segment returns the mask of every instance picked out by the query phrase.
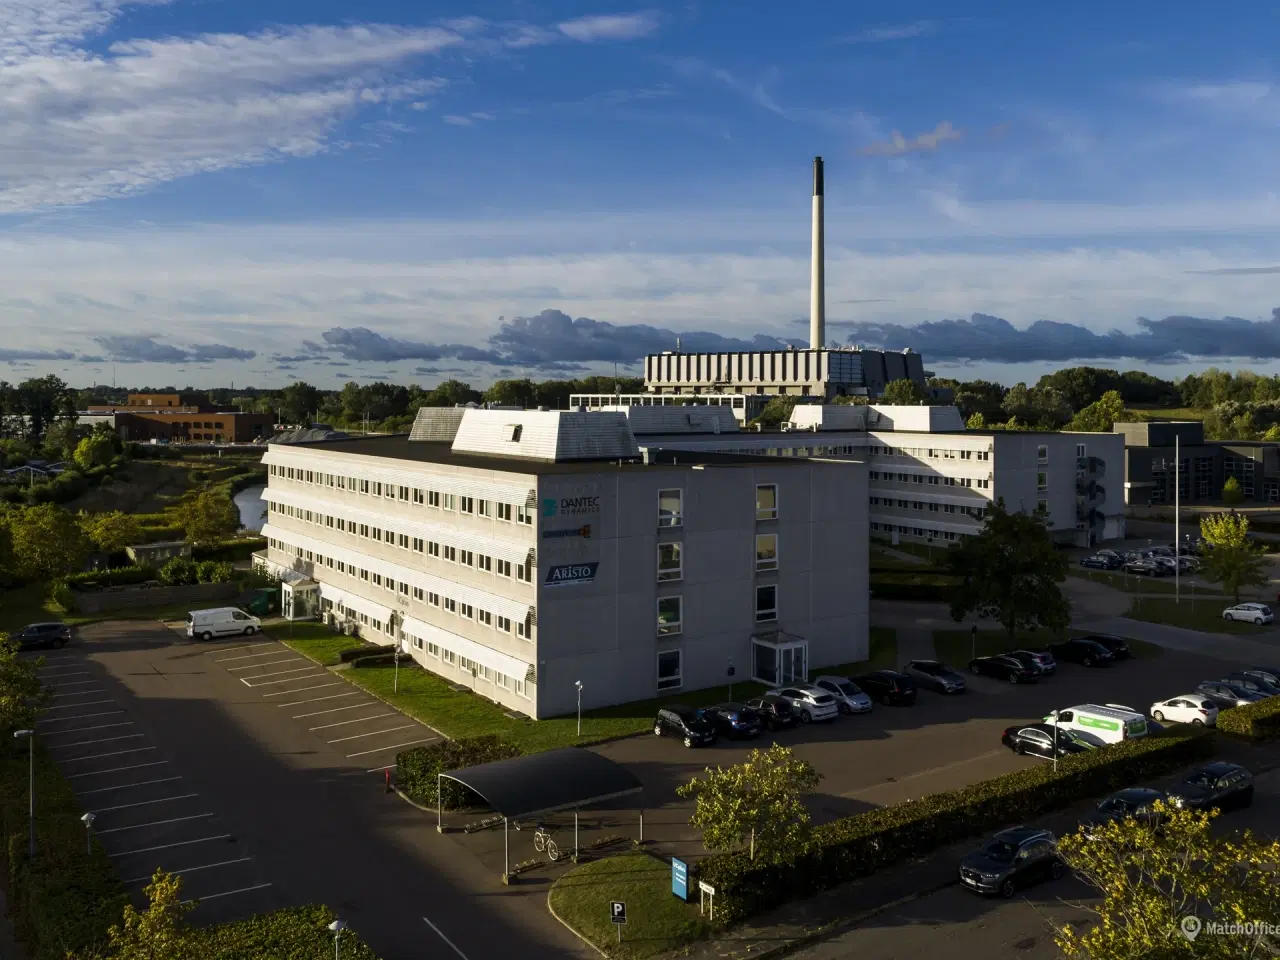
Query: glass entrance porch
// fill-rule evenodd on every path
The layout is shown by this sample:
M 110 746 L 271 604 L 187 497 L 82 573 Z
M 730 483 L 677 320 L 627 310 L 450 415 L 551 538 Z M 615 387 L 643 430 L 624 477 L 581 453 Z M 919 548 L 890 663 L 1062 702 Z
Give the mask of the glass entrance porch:
M 777 686 L 807 682 L 808 666 L 807 641 L 803 638 L 786 634 L 781 631 L 774 631 L 770 633 L 752 637 L 752 679 L 773 686 Z

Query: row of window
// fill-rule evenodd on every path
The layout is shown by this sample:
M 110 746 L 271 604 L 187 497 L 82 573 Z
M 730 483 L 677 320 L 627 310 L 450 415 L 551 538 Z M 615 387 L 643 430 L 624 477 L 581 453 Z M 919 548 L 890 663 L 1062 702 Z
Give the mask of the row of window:
M 513 621 L 506 617 L 461 601 L 376 573 L 349 563 L 296 547 L 270 537 L 269 546 L 312 564 L 323 566 L 387 591 L 394 595 L 421 602 L 450 614 L 458 616 L 524 639 L 531 639 L 531 625 L 528 618 Z M 360 623 L 370 622 L 362 618 Z
M 359 523 L 330 515 L 269 501 L 269 511 L 303 522 L 311 523 L 351 535 L 464 566 L 488 573 L 525 582 L 532 582 L 532 565 L 528 562 L 514 564 L 510 561 L 491 557 L 474 551 L 381 528 L 375 525 Z
M 657 635 L 662 636 L 670 636 L 683 633 L 683 597 L 678 595 L 657 598 Z M 755 622 L 760 623 L 776 621 L 778 617 L 778 586 L 775 584 L 759 585 L 755 588 Z
M 910 509 L 918 511 L 940 512 L 950 514 L 958 514 L 970 517 L 977 520 L 983 520 L 986 515 L 986 508 L 977 508 L 960 506 L 952 504 L 941 504 L 916 500 L 912 501 L 883 497 L 871 496 L 868 503 L 872 506 L 896 507 L 900 509 Z
M 482 681 L 509 690 L 523 698 L 529 699 L 525 678 L 511 677 L 491 668 L 480 664 L 449 649 L 443 649 L 434 642 L 426 642 L 406 632 L 405 637 L 415 649 L 424 651 L 427 655 L 471 674 L 475 681 Z
M 881 523 L 873 521 L 870 525 L 871 532 L 898 533 L 902 535 L 921 537 L 927 537 L 949 541 L 955 541 L 964 535 L 951 531 L 939 531 L 920 527 L 888 523 Z
M 938 448 L 923 448 L 899 447 L 884 445 L 871 445 L 868 449 L 871 456 L 897 456 L 910 457 L 918 459 L 943 459 L 976 460 L 985 461 L 990 460 L 991 454 L 989 450 L 962 450 Z
M 523 505 L 487 500 L 428 489 L 398 485 L 365 479 L 272 464 L 268 466 L 270 476 L 340 490 L 479 517 L 493 517 L 499 520 L 529 525 L 533 524 L 533 511 Z
M 990 478 L 958 478 L 954 477 L 901 472 L 892 472 L 869 470 L 869 480 L 877 481 L 895 482 L 960 487 L 974 489 L 990 489 L 991 483 Z
M 657 582 L 677 581 L 682 579 L 683 545 L 682 541 L 661 542 L 657 546 Z M 778 566 L 778 535 L 773 533 L 755 535 L 755 570 L 760 571 L 776 570 Z
M 678 488 L 658 490 L 658 527 L 677 527 L 683 525 L 683 490 Z M 778 519 L 778 493 L 777 484 L 757 484 L 755 498 L 755 517 L 757 521 Z

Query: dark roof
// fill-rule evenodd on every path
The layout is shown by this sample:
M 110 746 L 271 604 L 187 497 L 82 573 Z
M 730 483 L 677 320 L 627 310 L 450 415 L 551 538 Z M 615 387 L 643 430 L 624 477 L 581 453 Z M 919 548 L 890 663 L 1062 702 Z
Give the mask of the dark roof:
M 491 808 L 504 817 L 521 818 L 579 807 L 638 792 L 642 789 L 641 782 L 628 769 L 601 755 L 583 748 L 567 747 L 450 771 L 442 775 L 465 785 L 485 799 Z
M 1208 773 L 1214 775 L 1221 775 L 1245 768 L 1237 764 L 1224 761 L 1214 761 L 1195 769 L 1187 774 L 1188 778 L 1199 773 Z
M 994 833 L 993 839 L 1017 843 L 1033 838 L 1043 836 L 1049 832 L 1044 829 L 1024 826 L 1017 826 Z
M 1165 791 L 1153 788 L 1136 787 L 1120 790 L 1111 796 L 1129 801 L 1141 801 L 1156 798 L 1161 798 L 1166 796 Z

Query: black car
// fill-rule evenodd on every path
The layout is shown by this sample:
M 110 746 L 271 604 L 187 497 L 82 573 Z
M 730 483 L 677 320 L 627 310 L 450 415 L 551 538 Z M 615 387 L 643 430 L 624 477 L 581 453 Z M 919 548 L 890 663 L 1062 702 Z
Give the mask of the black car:
M 965 680 L 961 675 L 940 661 L 930 660 L 912 660 L 905 665 L 902 672 L 918 685 L 944 694 L 963 693 L 966 689 Z
M 704 709 L 703 714 L 710 722 L 718 734 L 734 739 L 758 738 L 762 727 L 761 718 L 757 712 L 744 704 L 730 702 L 715 705 Z
M 1006 898 L 1011 897 L 1021 887 L 1047 879 L 1058 879 L 1066 873 L 1066 866 L 1058 855 L 1055 836 L 1047 830 L 1020 826 L 998 832 L 978 850 L 966 856 L 960 864 L 960 881 L 966 887 L 982 894 L 997 894 Z
M 1195 692 L 1201 694 L 1214 702 L 1220 710 L 1233 708 L 1264 700 L 1265 696 L 1260 693 L 1247 690 L 1236 684 L 1224 681 L 1208 681 L 1198 685 Z
M 1041 676 L 1053 676 L 1056 672 L 1056 662 L 1051 654 L 1047 651 L 1037 651 L 1026 649 L 1019 649 L 1008 652 L 1007 656 L 1013 657 L 1026 665 Z
M 1280 687 L 1280 667 L 1268 666 L 1255 666 L 1240 671 L 1241 673 L 1258 677 Z
M 1081 821 L 1081 831 L 1087 836 L 1091 835 L 1092 829 L 1113 821 L 1121 820 L 1131 817 L 1140 822 L 1150 826 L 1157 826 L 1162 818 L 1154 809 L 1154 804 L 1158 801 L 1170 802 L 1168 794 L 1162 790 L 1138 787 L 1121 790 L 1101 800 L 1095 810 Z
M 66 645 L 71 639 L 71 628 L 62 622 L 46 622 L 31 624 L 11 634 L 10 639 L 18 644 L 18 650 L 49 649 L 58 649 Z
M 994 655 L 996 656 L 979 657 L 970 661 L 968 670 L 975 675 L 993 677 L 1015 684 L 1035 681 L 1039 675 L 1039 671 L 1011 655 Z
M 1261 677 L 1245 671 L 1231 672 L 1223 679 L 1250 692 L 1260 694 L 1264 697 L 1270 697 L 1280 695 L 1280 686 Z
M 886 704 L 912 705 L 917 699 L 917 688 L 910 678 L 904 674 L 893 670 L 882 670 L 851 678 L 873 700 Z
M 1121 565 L 1120 559 L 1097 554 L 1084 557 L 1079 560 L 1079 566 L 1086 568 L 1109 570 L 1118 569 Z
M 1111 665 L 1115 658 L 1109 649 L 1096 641 L 1083 638 L 1071 638 L 1063 642 L 1049 645 L 1049 650 L 1056 659 L 1079 664 L 1087 667 Z
M 1131 658 L 1132 654 L 1127 642 L 1124 638 L 1103 634 L 1093 634 L 1075 639 L 1095 642 L 1110 652 L 1115 660 L 1126 660 Z
M 676 704 L 661 708 L 658 712 L 653 730 L 655 735 L 681 739 L 686 747 L 702 746 L 713 744 L 717 738 L 715 728 L 702 711 L 686 705 Z
M 1253 776 L 1249 770 L 1236 764 L 1221 761 L 1211 763 L 1192 772 L 1170 790 L 1170 801 L 1175 806 L 1198 810 L 1214 808 L 1220 810 L 1249 807 L 1252 803 L 1255 791 Z
M 1028 754 L 1052 759 L 1055 754 L 1060 757 L 1095 749 L 1102 745 L 1101 741 L 1093 741 L 1076 732 L 1058 728 L 1055 736 L 1053 725 L 1042 723 L 1032 723 L 1006 728 L 1001 738 L 1001 743 L 1019 755 Z
M 748 701 L 747 706 L 756 712 L 762 723 L 772 731 L 793 727 L 800 723 L 800 718 L 789 701 L 775 694 L 767 694 L 761 697 Z

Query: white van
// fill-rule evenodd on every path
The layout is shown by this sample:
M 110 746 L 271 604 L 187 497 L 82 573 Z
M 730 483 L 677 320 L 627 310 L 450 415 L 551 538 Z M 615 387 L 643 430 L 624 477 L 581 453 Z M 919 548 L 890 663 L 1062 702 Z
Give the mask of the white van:
M 207 641 L 219 636 L 235 635 L 252 636 L 261 629 L 260 619 L 233 607 L 222 607 L 188 612 L 187 623 L 187 634 L 189 638 Z
M 1083 704 L 1059 710 L 1045 717 L 1043 722 L 1051 724 L 1056 723 L 1058 727 L 1089 734 L 1109 744 L 1146 736 L 1149 731 L 1146 718 L 1140 713 L 1118 707 L 1093 704 Z

